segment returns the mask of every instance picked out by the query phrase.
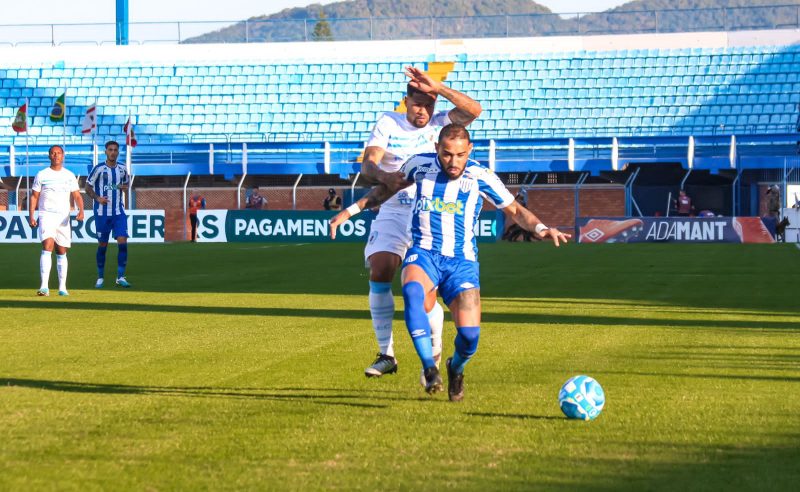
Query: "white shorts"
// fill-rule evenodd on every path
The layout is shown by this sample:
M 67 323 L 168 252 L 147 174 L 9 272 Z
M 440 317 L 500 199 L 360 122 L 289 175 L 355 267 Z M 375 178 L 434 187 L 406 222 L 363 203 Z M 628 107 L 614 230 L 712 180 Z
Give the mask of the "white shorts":
M 69 214 L 65 215 L 48 212 L 39 212 L 38 217 L 38 231 L 40 242 L 52 237 L 57 245 L 68 248 L 71 247 L 71 227 Z
M 379 214 L 377 218 L 372 222 L 370 233 L 367 244 L 364 251 L 365 259 L 365 264 L 369 267 L 369 257 L 374 254 L 380 252 L 388 252 L 398 255 L 402 261 L 407 250 L 410 246 L 411 240 L 410 232 L 408 228 L 409 215 L 401 214 Z

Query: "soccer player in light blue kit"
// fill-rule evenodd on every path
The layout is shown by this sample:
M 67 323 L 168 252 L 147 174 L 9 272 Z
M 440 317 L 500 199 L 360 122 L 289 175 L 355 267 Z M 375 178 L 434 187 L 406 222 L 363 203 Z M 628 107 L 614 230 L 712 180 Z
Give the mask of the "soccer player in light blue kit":
M 454 355 L 446 361 L 448 377 L 448 392 L 450 401 L 460 401 L 464 395 L 463 378 L 464 366 L 476 352 L 480 331 L 480 288 L 476 238 L 473 231 L 485 197 L 505 212 L 521 227 L 542 237 L 550 237 L 557 246 L 572 236 L 544 225 L 532 212 L 516 201 L 497 176 L 479 163 L 469 159 L 472 149 L 469 133 L 463 125 L 451 124 L 441 129 L 435 153 L 417 155 L 408 160 L 401 169 L 406 185 L 413 184 L 416 190 L 411 223 L 413 245 L 407 252 L 403 263 L 402 278 L 406 325 L 423 366 L 427 393 L 434 393 L 443 389 L 443 383 L 432 356 L 430 326 L 424 307 L 434 301 L 437 288 L 451 312 L 457 329 Z M 362 199 L 332 219 L 331 234 L 334 238 L 336 227 L 364 208 L 374 207 L 391 197 L 400 187 L 382 184 L 374 188 Z
M 104 285 L 104 274 L 107 249 L 110 235 L 113 231 L 118 246 L 116 286 L 126 288 L 132 287 L 125 276 L 128 255 L 127 240 L 128 236 L 127 223 L 127 217 L 124 206 L 124 193 L 127 189 L 129 181 L 129 175 L 126 167 L 117 162 L 119 155 L 119 144 L 115 141 L 108 141 L 105 145 L 106 161 L 92 169 L 86 181 L 85 192 L 94 200 L 94 217 L 98 243 L 96 256 L 98 275 L 95 287 L 101 289 Z

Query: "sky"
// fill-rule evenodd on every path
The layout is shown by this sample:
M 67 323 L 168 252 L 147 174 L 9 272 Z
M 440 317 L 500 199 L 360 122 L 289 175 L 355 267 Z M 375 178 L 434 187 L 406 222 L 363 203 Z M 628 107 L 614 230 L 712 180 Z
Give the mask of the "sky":
M 312 3 L 325 4 L 334 3 L 330 0 L 129 0 L 129 22 L 206 21 L 239 21 L 255 16 L 275 13 L 286 8 L 303 7 Z M 115 0 L 2 0 L 2 9 L 0 9 L 0 25 L 87 23 L 113 23 L 115 19 Z M 575 12 L 599 12 L 627 2 L 620 0 L 536 0 L 541 4 L 558 13 Z

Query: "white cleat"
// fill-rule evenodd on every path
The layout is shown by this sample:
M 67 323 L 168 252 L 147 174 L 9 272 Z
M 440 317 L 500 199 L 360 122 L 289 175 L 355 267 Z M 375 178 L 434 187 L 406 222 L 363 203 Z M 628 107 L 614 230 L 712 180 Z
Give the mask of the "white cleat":
M 95 287 L 96 289 L 100 289 L 104 287 L 104 279 L 102 278 L 98 278 L 96 282 Z

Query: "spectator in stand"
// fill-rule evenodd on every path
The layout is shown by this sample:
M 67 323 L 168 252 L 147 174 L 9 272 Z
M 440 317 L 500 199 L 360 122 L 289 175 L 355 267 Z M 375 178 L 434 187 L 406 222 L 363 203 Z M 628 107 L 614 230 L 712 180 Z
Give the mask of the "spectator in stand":
M 260 210 L 266 208 L 268 203 L 266 197 L 259 195 L 259 187 L 252 187 L 251 192 L 246 202 L 246 209 Z
M 686 193 L 684 190 L 680 190 L 678 198 L 675 202 L 675 206 L 677 211 L 677 216 L 687 217 L 692 216 L 694 212 L 695 208 L 690 197 Z
M 192 195 L 189 200 L 189 217 L 191 225 L 191 242 L 196 242 L 197 234 L 198 218 L 197 214 L 199 209 L 205 209 L 206 205 L 205 199 L 201 196 L 197 190 L 192 190 Z
M 330 188 L 328 191 L 328 195 L 323 202 L 323 206 L 325 210 L 333 210 L 337 211 L 341 210 L 342 204 L 341 197 L 337 196 L 336 192 L 334 188 Z
M 766 192 L 767 208 L 767 216 L 773 218 L 777 220 L 780 218 L 781 206 L 780 193 L 780 189 L 777 185 L 773 185 L 768 188 Z

